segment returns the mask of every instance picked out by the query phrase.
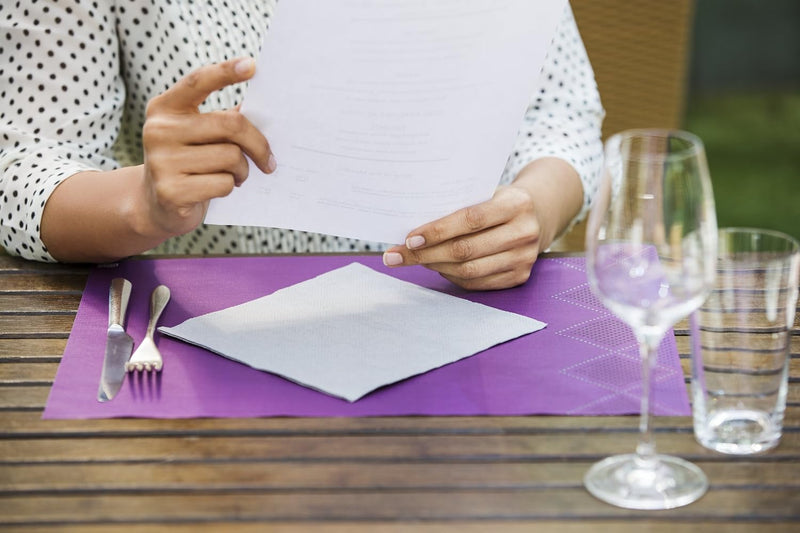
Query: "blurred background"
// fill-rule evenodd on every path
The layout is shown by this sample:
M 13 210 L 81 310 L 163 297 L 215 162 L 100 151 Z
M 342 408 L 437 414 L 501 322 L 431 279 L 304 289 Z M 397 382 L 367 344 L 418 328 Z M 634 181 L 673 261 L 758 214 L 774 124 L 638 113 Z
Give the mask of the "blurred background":
M 693 22 L 690 40 L 686 107 L 684 127 L 700 136 L 705 142 L 713 183 L 720 226 L 754 226 L 780 230 L 800 239 L 800 0 L 695 0 Z
M 702 138 L 706 146 L 720 226 L 749 226 L 779 230 L 800 239 L 800 0 L 570 0 L 594 70 L 606 113 L 603 129 L 604 137 L 628 128 L 653 127 L 687 129 Z M 579 249 L 583 241 L 580 224 L 553 249 Z

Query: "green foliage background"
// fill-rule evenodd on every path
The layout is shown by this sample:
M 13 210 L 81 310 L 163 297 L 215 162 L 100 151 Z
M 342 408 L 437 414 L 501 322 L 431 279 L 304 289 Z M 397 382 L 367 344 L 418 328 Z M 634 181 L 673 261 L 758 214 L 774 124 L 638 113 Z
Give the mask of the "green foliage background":
M 736 91 L 690 97 L 685 128 L 700 136 L 705 143 L 715 197 L 719 225 L 760 227 L 782 231 L 800 239 L 800 92 L 790 91 Z

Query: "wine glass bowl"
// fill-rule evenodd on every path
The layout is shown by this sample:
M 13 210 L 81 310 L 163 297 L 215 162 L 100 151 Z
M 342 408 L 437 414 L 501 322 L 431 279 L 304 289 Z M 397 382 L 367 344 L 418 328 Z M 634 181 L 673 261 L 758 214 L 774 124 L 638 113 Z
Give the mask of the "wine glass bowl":
M 650 425 L 652 400 L 651 373 L 658 347 L 667 331 L 680 320 L 702 305 L 713 285 L 715 270 L 717 227 L 711 186 L 702 141 L 691 133 L 672 130 L 629 130 L 613 136 L 606 143 L 603 181 L 589 218 L 586 237 L 587 275 L 591 289 L 605 306 L 632 328 L 638 342 L 642 359 L 642 400 L 640 420 L 640 439 L 635 453 L 610 457 L 594 465 L 583 479 L 586 487 L 594 496 L 617 506 L 638 509 L 664 509 L 689 504 L 707 491 L 707 478 L 696 466 L 679 458 L 657 454 Z

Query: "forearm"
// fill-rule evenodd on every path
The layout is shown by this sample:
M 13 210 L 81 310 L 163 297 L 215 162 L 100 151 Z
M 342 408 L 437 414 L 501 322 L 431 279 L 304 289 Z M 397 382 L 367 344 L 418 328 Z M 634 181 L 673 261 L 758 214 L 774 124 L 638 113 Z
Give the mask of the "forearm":
M 142 212 L 144 188 L 143 166 L 139 165 L 106 172 L 96 171 L 78 173 L 65 180 L 53 191 L 44 208 L 41 226 L 41 238 L 51 254 L 56 260 L 64 262 L 104 262 L 116 260 L 145 251 L 161 243 L 170 235 L 148 223 Z
M 540 250 L 546 250 L 558 236 L 568 228 L 572 220 L 580 213 L 584 195 L 581 179 L 573 167 L 565 161 L 554 157 L 545 157 L 531 162 L 519 172 L 512 185 L 526 189 L 532 198 L 533 208 L 541 226 L 540 235 Z

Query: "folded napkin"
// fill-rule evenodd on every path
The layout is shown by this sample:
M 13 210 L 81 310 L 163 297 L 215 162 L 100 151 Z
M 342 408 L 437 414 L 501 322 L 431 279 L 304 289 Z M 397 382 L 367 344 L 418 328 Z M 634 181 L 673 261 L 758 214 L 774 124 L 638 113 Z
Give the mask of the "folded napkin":
M 506 341 L 544 328 L 546 324 L 531 318 L 448 295 L 388 276 L 358 263 L 350 264 L 277 291 L 269 295 L 222 310 L 191 318 L 173 327 L 158 328 L 161 332 L 261 370 L 277 374 L 295 382 L 353 402 L 378 388 L 459 360 Z

